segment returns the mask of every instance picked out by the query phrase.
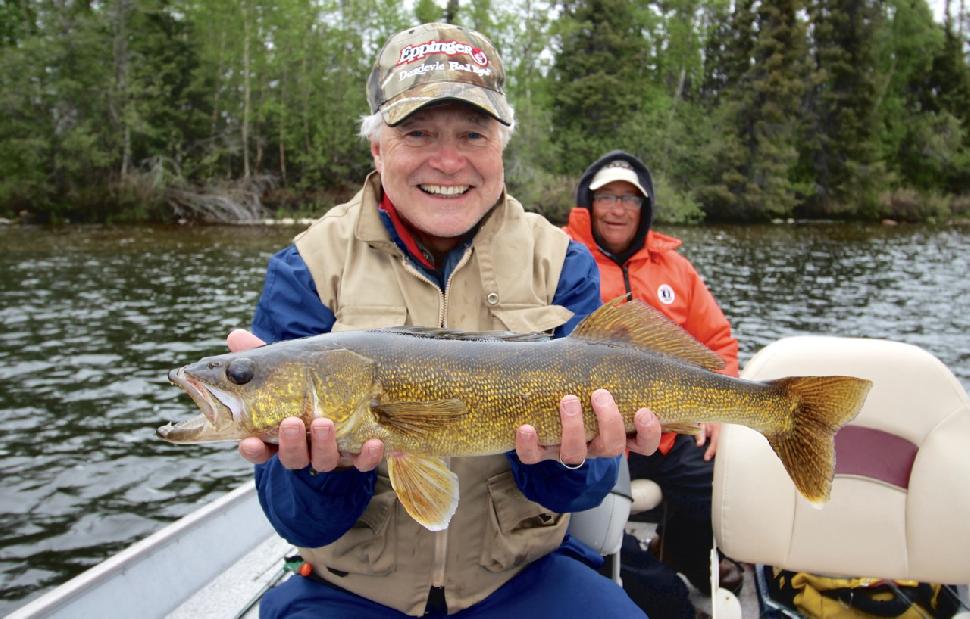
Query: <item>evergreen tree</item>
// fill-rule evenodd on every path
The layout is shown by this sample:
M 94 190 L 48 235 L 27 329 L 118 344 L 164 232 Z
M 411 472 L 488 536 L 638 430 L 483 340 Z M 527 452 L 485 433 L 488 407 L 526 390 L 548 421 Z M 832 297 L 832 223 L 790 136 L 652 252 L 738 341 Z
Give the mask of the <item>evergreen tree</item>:
M 704 32 L 702 80 L 699 87 L 698 102 L 710 111 L 720 103 L 720 98 L 732 80 L 739 78 L 740 71 L 735 71 L 729 76 L 727 63 L 732 56 L 729 46 L 735 33 L 733 15 L 727 2 L 713 1 L 704 4 Z M 742 40 L 751 41 L 750 29 L 747 35 L 741 35 Z
M 575 0 L 564 3 L 562 13 L 556 26 L 559 43 L 555 53 L 555 63 L 551 72 L 552 116 L 555 143 L 558 149 L 557 171 L 577 176 L 592 160 L 621 145 L 627 123 L 641 111 L 645 91 L 650 90 L 644 76 L 647 57 L 646 47 L 630 4 L 622 0 Z
M 913 188 L 924 191 L 945 185 L 946 168 L 959 149 L 962 130 L 944 105 L 941 109 L 935 100 L 940 91 L 935 83 L 933 68 L 935 62 L 943 57 L 944 29 L 934 22 L 928 4 L 909 0 L 895 0 L 886 4 L 886 22 L 880 46 L 880 74 L 884 75 L 887 87 L 880 104 L 882 156 L 900 188 Z
M 943 44 L 938 54 L 933 57 L 928 77 L 920 93 L 923 108 L 932 113 L 935 129 L 929 135 L 934 144 L 927 150 L 936 155 L 933 159 L 937 163 L 933 181 L 927 184 L 952 194 L 963 195 L 970 193 L 970 67 L 965 51 L 967 44 L 965 36 L 954 30 L 953 22 L 948 18 L 943 25 Z
M 807 118 L 799 167 L 800 179 L 807 188 L 813 185 L 801 211 L 808 216 L 827 216 L 857 212 L 873 213 L 879 191 L 883 189 L 886 180 L 878 150 L 878 100 L 882 93 L 875 55 L 878 31 L 883 26 L 881 4 L 878 0 L 809 0 L 807 4 L 811 22 L 813 74 L 807 100 Z
M 138 0 L 130 17 L 130 59 L 127 121 L 131 128 L 131 163 L 138 169 L 143 170 L 170 162 L 172 171 L 191 174 L 193 170 L 192 159 L 195 153 L 196 141 L 206 134 L 210 112 L 206 88 L 192 78 L 199 70 L 198 38 L 194 35 L 192 26 L 172 3 L 166 0 Z
M 791 172 L 797 158 L 793 143 L 799 117 L 791 113 L 800 103 L 804 82 L 805 25 L 797 19 L 802 5 L 798 0 L 784 0 L 755 4 L 749 0 L 737 3 L 734 16 L 735 38 L 730 49 L 730 61 L 725 62 L 725 91 L 720 112 L 725 121 L 727 131 L 719 160 L 719 182 L 703 189 L 701 198 L 709 217 L 724 219 L 758 219 L 790 215 L 797 200 L 791 182 Z

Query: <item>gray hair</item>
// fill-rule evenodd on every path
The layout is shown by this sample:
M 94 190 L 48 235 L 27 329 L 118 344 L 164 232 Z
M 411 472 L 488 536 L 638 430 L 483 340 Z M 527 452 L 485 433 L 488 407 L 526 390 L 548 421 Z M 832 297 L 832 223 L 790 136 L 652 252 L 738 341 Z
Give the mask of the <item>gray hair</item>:
M 380 111 L 370 115 L 362 115 L 360 118 L 360 125 L 359 136 L 363 139 L 375 144 L 379 140 L 381 131 L 387 126 Z M 514 111 L 510 106 L 511 125 L 507 126 L 499 122 L 498 128 L 502 149 L 506 147 L 512 136 L 515 128 Z

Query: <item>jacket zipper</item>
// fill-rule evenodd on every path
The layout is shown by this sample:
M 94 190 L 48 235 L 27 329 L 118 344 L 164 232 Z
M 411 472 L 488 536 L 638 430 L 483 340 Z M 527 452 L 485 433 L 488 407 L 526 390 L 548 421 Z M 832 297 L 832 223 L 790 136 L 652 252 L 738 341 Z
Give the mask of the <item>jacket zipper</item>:
M 632 288 L 630 282 L 628 267 L 625 265 L 620 265 L 621 272 L 623 277 L 624 284 L 626 293 L 628 296 L 632 294 Z

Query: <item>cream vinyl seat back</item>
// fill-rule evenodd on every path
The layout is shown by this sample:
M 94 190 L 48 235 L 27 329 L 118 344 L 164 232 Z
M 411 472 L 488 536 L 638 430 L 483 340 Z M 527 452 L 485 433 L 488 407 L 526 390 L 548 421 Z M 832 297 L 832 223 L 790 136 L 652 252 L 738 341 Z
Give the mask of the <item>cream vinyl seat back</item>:
M 957 584 L 970 583 L 970 398 L 955 376 L 934 356 L 915 346 L 882 340 L 799 335 L 772 343 L 752 358 L 741 374 L 747 380 L 764 380 L 793 375 L 854 375 L 875 382 L 859 415 L 836 435 L 836 472 L 830 501 L 818 509 L 799 496 L 777 458 L 762 435 L 744 426 L 725 426 L 720 437 L 714 472 L 713 522 L 717 544 L 729 556 L 740 561 L 834 576 L 863 576 Z

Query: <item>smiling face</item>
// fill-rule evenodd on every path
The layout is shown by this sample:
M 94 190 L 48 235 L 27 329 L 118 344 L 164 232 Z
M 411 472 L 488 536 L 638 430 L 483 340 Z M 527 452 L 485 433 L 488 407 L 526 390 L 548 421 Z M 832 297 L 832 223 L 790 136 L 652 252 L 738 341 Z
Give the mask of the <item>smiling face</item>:
M 471 106 L 455 103 L 421 109 L 396 126 L 383 128 L 377 141 L 370 145 L 376 168 L 380 174 L 384 190 L 400 216 L 412 226 L 419 239 L 430 249 L 442 252 L 450 250 L 497 202 L 504 186 L 502 144 L 498 121 Z
M 624 196 L 642 196 L 641 192 L 633 185 L 625 181 L 613 181 L 600 187 L 593 192 L 592 211 L 592 222 L 593 228 L 600 240 L 608 250 L 614 254 L 621 254 L 628 248 L 636 235 L 639 226 L 642 209 L 638 206 L 634 207 L 628 203 L 618 200 L 605 201 L 597 200 L 597 196 L 611 195 L 619 197 Z

